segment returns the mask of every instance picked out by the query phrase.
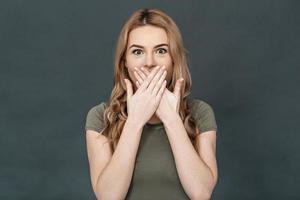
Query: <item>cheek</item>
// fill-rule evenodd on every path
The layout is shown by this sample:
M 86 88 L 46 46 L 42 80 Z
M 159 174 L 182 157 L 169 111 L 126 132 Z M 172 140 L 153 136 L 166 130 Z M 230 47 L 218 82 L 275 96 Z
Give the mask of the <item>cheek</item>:
M 135 78 L 134 73 L 134 68 L 139 66 L 137 62 L 136 63 L 133 59 L 127 58 L 126 59 L 126 67 L 131 78 Z
M 128 69 L 129 75 L 131 79 L 132 80 L 136 80 L 134 73 L 134 69 L 135 68 L 131 67 L 126 68 Z
M 143 64 L 143 60 L 141 59 L 134 58 L 130 56 L 127 56 L 126 59 L 127 67 L 131 69 L 132 71 L 134 68 L 135 67 L 139 67 Z
M 168 72 L 166 79 L 169 81 L 172 79 L 172 75 L 173 73 L 172 69 L 169 69 Z
M 173 72 L 173 68 L 172 64 L 169 64 L 167 68 L 167 80 L 171 80 Z

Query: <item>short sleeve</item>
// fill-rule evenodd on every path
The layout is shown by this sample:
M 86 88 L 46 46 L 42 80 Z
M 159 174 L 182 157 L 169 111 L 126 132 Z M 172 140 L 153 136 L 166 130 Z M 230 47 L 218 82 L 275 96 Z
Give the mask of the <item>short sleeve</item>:
M 194 118 L 197 126 L 201 134 L 202 133 L 206 131 L 215 130 L 217 131 L 217 125 L 214 112 L 211 106 L 206 102 L 202 100 L 196 99 L 194 99 L 192 105 L 192 110 L 191 108 L 192 115 Z
M 86 117 L 85 130 L 93 130 L 98 132 L 101 133 L 101 132 L 104 127 L 103 117 L 103 113 L 105 109 L 105 102 L 101 102 L 101 103 L 91 108 L 88 112 Z

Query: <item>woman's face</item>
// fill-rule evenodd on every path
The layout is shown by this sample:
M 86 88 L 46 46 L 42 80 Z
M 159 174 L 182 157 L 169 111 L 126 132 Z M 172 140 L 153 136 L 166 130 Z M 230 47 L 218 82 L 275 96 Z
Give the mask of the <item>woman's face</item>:
M 128 69 L 129 75 L 132 82 L 136 91 L 137 88 L 135 83 L 137 80 L 134 74 L 134 69 L 135 67 L 139 68 L 143 67 L 150 72 L 157 65 L 161 66 L 165 65 L 167 71 L 167 75 L 165 79 L 166 79 L 168 84 L 171 79 L 173 71 L 172 60 L 169 51 L 168 38 L 166 33 L 164 29 L 149 25 L 136 28 L 131 31 L 128 37 L 128 43 L 126 51 L 126 56 L 125 65 Z

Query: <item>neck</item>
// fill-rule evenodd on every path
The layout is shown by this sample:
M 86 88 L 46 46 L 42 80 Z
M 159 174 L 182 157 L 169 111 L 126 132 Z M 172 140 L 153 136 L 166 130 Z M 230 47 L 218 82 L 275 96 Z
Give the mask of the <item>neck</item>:
M 158 117 L 156 117 L 158 116 L 154 113 L 150 119 L 149 118 L 148 123 L 153 124 L 157 124 L 161 122 L 160 118 Z

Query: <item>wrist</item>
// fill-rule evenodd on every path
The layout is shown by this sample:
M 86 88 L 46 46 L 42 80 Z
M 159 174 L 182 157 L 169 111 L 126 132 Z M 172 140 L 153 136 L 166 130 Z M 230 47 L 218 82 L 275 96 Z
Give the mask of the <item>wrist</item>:
M 139 128 L 137 129 L 143 128 L 144 124 L 145 125 L 142 121 L 128 116 L 127 121 L 126 119 L 126 123 L 130 125 Z
M 162 120 L 162 121 L 164 125 L 164 126 L 168 126 L 178 122 L 179 121 L 181 121 L 181 119 L 178 113 L 173 113 L 175 114 L 169 115 L 171 116 L 166 119 Z

